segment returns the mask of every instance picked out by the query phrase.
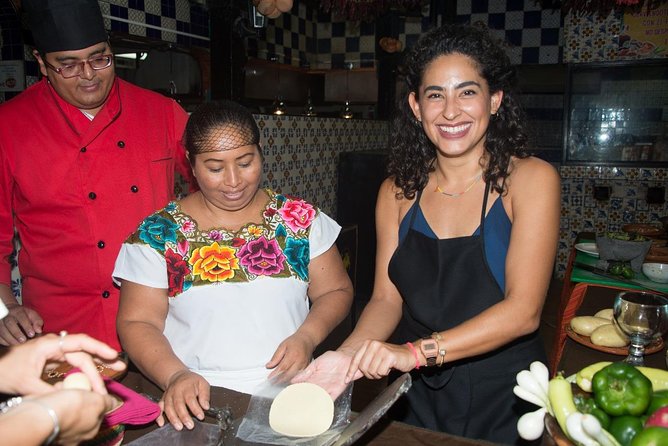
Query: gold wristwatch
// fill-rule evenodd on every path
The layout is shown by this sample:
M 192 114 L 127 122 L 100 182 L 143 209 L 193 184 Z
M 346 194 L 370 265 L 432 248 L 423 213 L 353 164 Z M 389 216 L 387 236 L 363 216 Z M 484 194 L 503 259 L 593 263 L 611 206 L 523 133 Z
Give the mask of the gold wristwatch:
M 439 347 L 438 342 L 430 337 L 427 337 L 420 340 L 420 349 L 422 353 L 426 359 L 426 366 L 432 366 L 436 365 L 436 359 L 439 351 Z

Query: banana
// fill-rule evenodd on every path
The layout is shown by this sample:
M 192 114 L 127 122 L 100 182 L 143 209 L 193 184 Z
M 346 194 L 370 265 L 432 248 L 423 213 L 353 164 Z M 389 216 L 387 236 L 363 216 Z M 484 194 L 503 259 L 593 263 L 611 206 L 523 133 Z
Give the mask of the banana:
M 612 363 L 604 361 L 589 365 L 576 373 L 576 383 L 583 391 L 592 392 L 592 381 L 594 374 L 608 365 Z M 636 368 L 643 373 L 652 383 L 653 391 L 656 391 L 668 389 L 668 371 L 655 368 L 641 366 Z
M 548 399 L 554 415 L 563 432 L 570 438 L 571 438 L 567 428 L 567 419 L 570 414 L 578 412 L 574 403 L 571 385 L 563 376 L 559 375 L 548 382 Z

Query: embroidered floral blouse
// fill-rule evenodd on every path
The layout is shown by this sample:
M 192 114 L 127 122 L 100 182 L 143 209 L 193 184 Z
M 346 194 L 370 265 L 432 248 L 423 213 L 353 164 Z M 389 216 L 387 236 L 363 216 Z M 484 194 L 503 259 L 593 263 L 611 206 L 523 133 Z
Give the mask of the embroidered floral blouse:
M 337 223 L 308 202 L 265 189 L 270 199 L 263 212 L 263 224 L 249 223 L 236 232 L 219 229 L 200 231 L 193 219 L 182 211 L 177 202 L 171 202 L 163 209 L 146 218 L 122 246 L 114 272 L 114 280 L 123 279 L 151 287 L 167 289 L 169 307 L 164 333 L 178 357 L 192 370 L 202 375 L 212 384 L 250 393 L 256 385 L 264 381 L 269 371 L 265 367 L 280 342 L 297 330 L 308 314 L 308 269 L 310 260 L 327 251 L 334 243 L 341 228 Z

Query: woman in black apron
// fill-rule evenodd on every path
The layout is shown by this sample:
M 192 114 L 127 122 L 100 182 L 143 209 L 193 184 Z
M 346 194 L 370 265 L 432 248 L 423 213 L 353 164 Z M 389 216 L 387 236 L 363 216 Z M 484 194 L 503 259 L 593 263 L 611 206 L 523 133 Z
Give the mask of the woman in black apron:
M 513 92 L 515 73 L 503 48 L 483 30 L 463 25 L 445 25 L 424 35 L 405 58 L 407 96 L 393 123 L 388 171 L 390 176 L 380 188 L 376 209 L 377 240 L 376 273 L 373 293 L 354 330 L 338 350 L 319 357 L 304 373 L 309 381 L 322 382 L 329 372 L 345 369 L 346 381 L 363 376 L 374 379 L 389 375 L 390 370 L 411 371 L 413 379 L 400 419 L 417 426 L 500 443 L 518 443 L 517 419 L 531 408 L 512 394 L 516 374 L 535 360 L 545 361 L 545 354 L 538 333 L 541 312 L 552 273 L 559 228 L 560 190 L 558 173 L 548 163 L 528 156 L 521 111 Z M 392 336 L 393 343 L 383 342 Z

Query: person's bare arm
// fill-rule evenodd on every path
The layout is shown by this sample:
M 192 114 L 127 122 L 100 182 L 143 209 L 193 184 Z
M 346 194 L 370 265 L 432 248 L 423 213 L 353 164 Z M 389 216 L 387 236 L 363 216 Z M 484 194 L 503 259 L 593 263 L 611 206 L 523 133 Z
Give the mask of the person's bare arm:
M 393 332 L 398 324 L 402 314 L 402 299 L 399 292 L 389 278 L 388 271 L 389 262 L 398 245 L 398 235 L 400 220 L 402 216 L 400 204 L 396 197 L 396 187 L 391 179 L 387 179 L 382 184 L 379 191 L 375 212 L 377 244 L 374 285 L 372 295 L 361 315 L 352 334 L 345 340 L 339 350 L 352 353 L 358 349 L 365 340 L 371 339 L 385 341 Z
M 309 277 L 310 281 L 308 293 L 312 303 L 309 313 L 305 320 L 295 333 L 280 344 L 267 366 L 269 368 L 276 368 L 272 375 L 280 372 L 301 370 L 309 363 L 313 351 L 346 316 L 350 312 L 353 296 L 353 289 L 351 281 L 344 267 L 336 245 L 332 245 L 326 252 L 311 260 L 309 264 Z
M 184 363 L 177 357 L 163 332 L 168 310 L 168 298 L 166 289 L 154 288 L 127 281 L 122 281 L 120 303 L 117 318 L 117 326 L 119 338 L 129 357 L 141 372 L 165 391 L 161 404 L 165 414 L 174 427 L 179 431 L 184 425 L 189 428 L 195 427 L 190 412 L 200 420 L 204 418 L 203 409 L 209 409 L 210 387 L 204 378 L 188 370 Z M 157 419 L 159 425 L 164 424 L 162 416 Z
M 37 312 L 18 303 L 13 294 L 9 286 L 5 284 L 0 284 L 0 298 L 7 308 L 9 312 L 0 322 L 0 345 L 8 346 L 23 343 L 37 334 L 42 334 L 43 320 Z
M 353 331 L 337 350 L 326 352 L 315 360 L 301 373 L 294 378 L 292 382 L 313 382 L 325 388 L 335 399 L 345 388 L 348 381 L 362 377 L 356 366 L 351 366 L 352 359 L 360 349 L 365 349 L 370 340 L 377 342 L 385 341 L 392 333 L 400 320 L 402 312 L 402 299 L 398 291 L 389 278 L 387 270 L 391 258 L 398 244 L 398 233 L 399 223 L 402 216 L 402 204 L 406 208 L 411 203 L 397 201 L 395 193 L 396 189 L 390 179 L 384 181 L 380 188 L 376 206 L 376 222 L 377 244 L 375 281 L 372 295 Z

